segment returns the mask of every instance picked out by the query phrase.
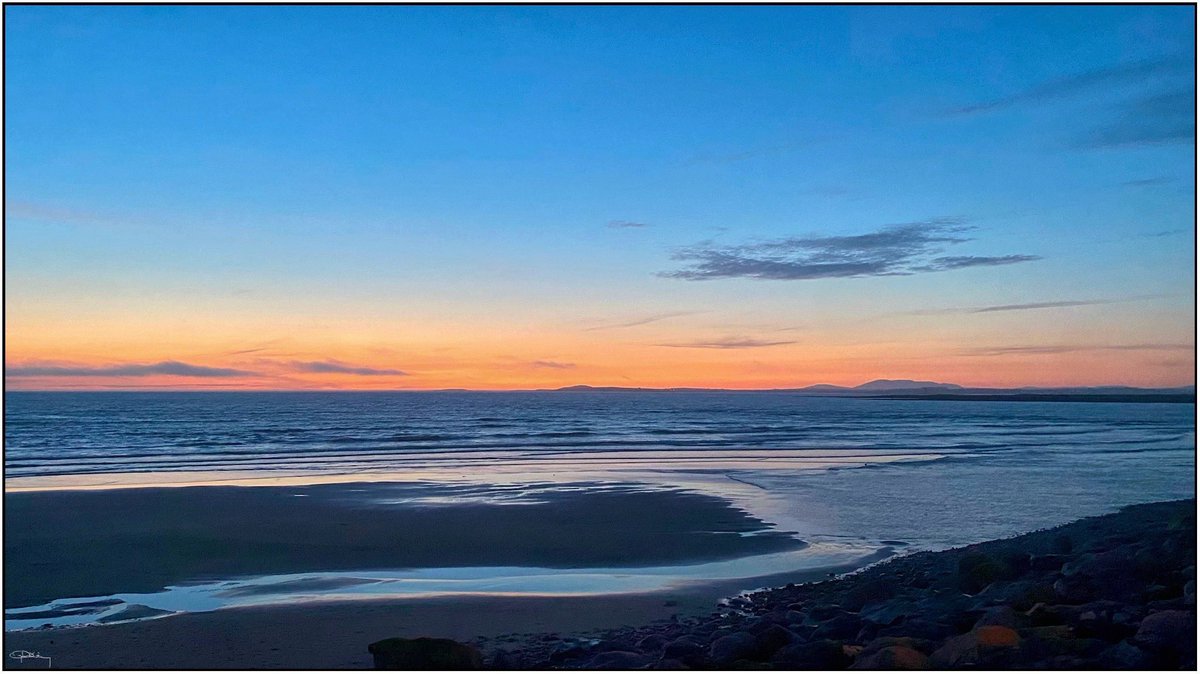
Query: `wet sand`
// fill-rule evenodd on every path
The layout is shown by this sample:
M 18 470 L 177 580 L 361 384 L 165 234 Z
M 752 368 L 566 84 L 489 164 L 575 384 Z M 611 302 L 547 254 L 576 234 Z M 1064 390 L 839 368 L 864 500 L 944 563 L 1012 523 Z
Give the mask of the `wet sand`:
M 157 591 L 170 584 L 246 576 L 324 571 L 484 566 L 533 566 L 561 568 L 653 566 L 720 560 L 795 549 L 805 545 L 785 532 L 767 531 L 768 525 L 719 498 L 675 490 L 653 489 L 635 485 L 553 485 L 487 488 L 416 483 L 354 483 L 291 487 L 203 487 L 9 493 L 5 494 L 5 608 L 31 607 L 59 599 Z

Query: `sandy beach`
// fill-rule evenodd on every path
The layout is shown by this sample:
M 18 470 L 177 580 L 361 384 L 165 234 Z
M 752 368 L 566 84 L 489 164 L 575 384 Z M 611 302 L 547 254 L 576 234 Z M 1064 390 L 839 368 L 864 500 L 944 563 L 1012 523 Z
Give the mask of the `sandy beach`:
M 645 566 L 702 562 L 799 549 L 805 544 L 713 496 L 624 485 L 558 485 L 544 489 L 460 487 L 419 483 L 361 483 L 279 488 L 216 487 L 10 493 L 5 496 L 5 609 L 33 606 L 59 599 L 157 591 L 170 584 L 246 576 L 324 571 L 436 567 L 513 566 L 564 568 Z

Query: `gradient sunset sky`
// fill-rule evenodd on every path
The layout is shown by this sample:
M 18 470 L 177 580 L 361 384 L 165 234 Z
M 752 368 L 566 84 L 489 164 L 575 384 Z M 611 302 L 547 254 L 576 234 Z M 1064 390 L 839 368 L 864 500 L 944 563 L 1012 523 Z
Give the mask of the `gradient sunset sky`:
M 1189 6 L 993 7 L 130 7 L 8 6 L 6 15 L 6 383 L 11 389 L 160 388 L 539 388 L 574 384 L 754 388 L 857 383 L 876 378 L 932 379 L 971 386 L 1186 385 L 1195 377 L 1194 8 Z

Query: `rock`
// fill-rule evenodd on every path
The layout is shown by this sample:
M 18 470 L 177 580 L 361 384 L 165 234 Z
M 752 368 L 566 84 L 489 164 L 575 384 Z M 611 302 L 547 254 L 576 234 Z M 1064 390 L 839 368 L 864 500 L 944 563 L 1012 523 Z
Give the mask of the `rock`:
M 931 655 L 931 662 L 935 667 L 950 668 L 957 668 L 973 666 L 1000 667 L 1010 664 L 1016 654 L 1021 642 L 1019 634 L 1010 628 L 1001 626 L 989 625 L 950 639 Z
M 1144 618 L 1132 640 L 1134 644 L 1152 652 L 1157 651 L 1166 651 L 1181 654 L 1194 651 L 1196 640 L 1196 621 L 1194 613 L 1176 610 L 1167 610 L 1149 614 Z
M 1099 657 L 1100 661 L 1110 668 L 1130 670 L 1141 670 L 1152 669 L 1154 665 L 1153 659 L 1146 652 L 1126 641 L 1122 641 L 1102 652 Z
M 548 656 L 548 660 L 552 663 L 561 663 L 570 660 L 582 658 L 590 652 L 580 645 L 576 644 L 563 643 L 555 647 Z
M 867 604 L 886 600 L 892 598 L 895 593 L 894 584 L 877 577 L 866 580 L 862 580 L 851 587 L 842 597 L 842 603 L 848 610 L 857 611 Z
M 765 660 L 770 658 L 776 651 L 785 646 L 801 640 L 798 635 L 779 625 L 773 625 L 760 632 L 755 636 L 756 642 L 756 659 Z
M 823 620 L 811 637 L 815 639 L 847 640 L 857 635 L 862 626 L 862 620 L 855 614 L 844 612 L 827 620 Z
M 689 637 L 680 637 L 664 645 L 663 651 L 663 659 L 673 659 L 686 660 L 702 654 L 704 649 L 696 640 Z
M 857 658 L 850 669 L 883 670 L 917 670 L 928 669 L 930 664 L 928 656 L 908 646 L 900 645 L 892 645 L 869 654 L 865 653 Z
M 820 606 L 814 606 L 807 612 L 810 619 L 818 622 L 827 620 L 846 612 L 838 605 L 834 604 Z
M 638 641 L 635 645 L 637 650 L 641 652 L 658 652 L 666 643 L 666 638 L 657 634 L 649 634 Z
M 985 626 L 994 625 L 1002 626 L 1014 629 L 1018 629 L 1025 626 L 1026 618 L 1011 607 L 1007 606 L 999 606 L 988 610 L 984 614 L 974 625 L 976 628 Z
M 1030 561 L 1030 569 L 1037 571 L 1057 571 L 1061 569 L 1064 563 L 1068 561 L 1069 557 L 1063 554 L 1047 554 L 1033 557 Z
M 368 650 L 373 656 L 375 669 L 391 670 L 460 670 L 481 669 L 483 665 L 482 655 L 476 648 L 453 640 L 423 637 L 414 639 L 398 638 L 390 638 L 375 642 L 368 646 Z
M 746 632 L 735 632 L 735 633 L 720 637 L 712 643 L 709 653 L 711 659 L 718 665 L 727 665 L 739 659 L 751 659 L 757 652 L 757 641 L 753 634 Z
M 841 643 L 830 640 L 819 640 L 798 644 L 793 644 L 780 649 L 771 659 L 771 663 L 779 667 L 798 669 L 814 669 L 823 670 L 842 669 L 850 664 L 851 658 L 846 652 Z
M 1000 579 L 1006 575 L 1007 569 L 1001 562 L 989 555 L 977 553 L 971 553 L 960 558 L 958 566 L 958 588 L 969 594 L 976 594 L 992 583 Z
M 587 664 L 587 668 L 592 669 L 609 670 L 613 669 L 624 670 L 637 669 L 650 664 L 651 658 L 643 654 L 629 651 L 606 651 L 594 656 Z
M 939 641 L 955 632 L 950 626 L 921 619 L 908 619 L 899 624 L 880 629 L 877 633 L 877 637 L 908 637 L 935 641 Z
M 1070 554 L 1074 547 L 1072 539 L 1068 534 L 1058 534 L 1052 542 L 1052 550 L 1056 553 L 1064 555 Z
M 986 591 L 989 597 L 995 599 L 998 603 L 1010 605 L 1018 611 L 1025 611 L 1039 603 L 1052 603 L 1057 599 L 1053 585 L 1045 582 L 1026 580 L 1020 580 L 1015 582 L 1004 584 Z
M 679 670 L 688 669 L 687 665 L 682 661 L 671 659 L 663 659 L 651 665 L 651 669 L 658 670 Z
M 917 615 L 919 611 L 917 605 L 908 601 L 892 600 L 865 605 L 860 611 L 859 615 L 861 619 L 883 626 L 891 625 L 908 616 Z
M 897 646 L 903 646 L 928 654 L 932 649 L 932 642 L 927 640 L 904 637 L 880 637 L 869 642 L 863 649 L 863 655 L 868 655 L 888 647 Z

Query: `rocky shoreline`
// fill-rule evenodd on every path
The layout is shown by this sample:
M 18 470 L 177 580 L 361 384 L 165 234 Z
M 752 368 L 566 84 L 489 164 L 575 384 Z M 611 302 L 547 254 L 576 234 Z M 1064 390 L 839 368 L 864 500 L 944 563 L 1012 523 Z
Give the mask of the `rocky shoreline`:
M 1086 519 L 1052 529 L 946 551 L 915 553 L 828 581 L 764 590 L 732 598 L 709 616 L 582 635 L 540 634 L 475 641 L 483 666 L 499 669 L 923 669 L 951 668 L 1024 669 L 1196 669 L 1196 561 L 1195 500 L 1135 505 L 1114 514 Z

